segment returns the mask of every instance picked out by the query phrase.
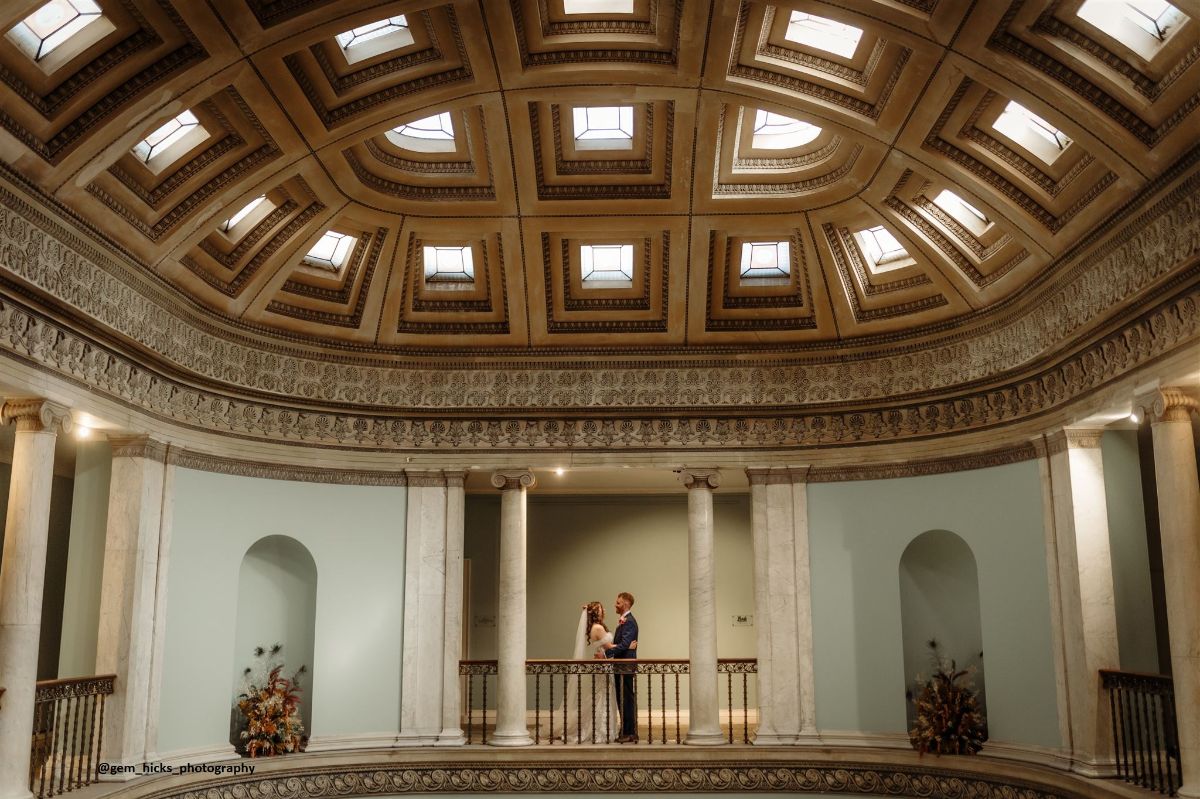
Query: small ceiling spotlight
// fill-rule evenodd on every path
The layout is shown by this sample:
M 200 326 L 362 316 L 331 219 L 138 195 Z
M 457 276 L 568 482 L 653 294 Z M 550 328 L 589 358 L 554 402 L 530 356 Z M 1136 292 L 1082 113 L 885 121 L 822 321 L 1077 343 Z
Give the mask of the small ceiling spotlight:
M 75 434 L 77 439 L 81 440 L 90 439 L 92 432 L 92 428 L 86 425 L 80 424 L 75 425 Z
M 563 476 L 565 473 L 565 469 L 561 467 L 559 467 L 555 469 L 555 474 L 558 476 Z
M 1136 424 L 1140 424 L 1141 417 L 1137 410 L 1133 410 L 1129 415 L 1129 420 Z

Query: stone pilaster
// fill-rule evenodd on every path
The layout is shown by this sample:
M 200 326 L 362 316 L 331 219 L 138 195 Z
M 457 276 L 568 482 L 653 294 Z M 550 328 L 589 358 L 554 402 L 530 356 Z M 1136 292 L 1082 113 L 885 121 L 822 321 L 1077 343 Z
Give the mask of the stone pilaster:
M 533 744 L 526 723 L 526 696 L 525 664 L 527 645 L 527 595 L 526 572 L 527 566 L 526 491 L 537 483 L 530 470 L 507 470 L 494 472 L 491 479 L 492 485 L 501 490 L 501 511 L 498 625 L 497 724 L 489 743 L 496 746 L 524 746 Z
M 1088 776 L 1108 776 L 1113 772 L 1112 727 L 1109 704 L 1100 685 L 1099 670 L 1119 668 L 1114 588 L 1100 442 L 1101 431 L 1067 429 L 1050 434 L 1037 444 L 1042 454 L 1043 495 L 1049 510 L 1045 517 L 1051 588 L 1052 625 L 1055 637 L 1060 726 L 1075 771 Z
M 463 745 L 466 741 L 461 725 L 461 681 L 458 675 L 458 662 L 465 654 L 462 650 L 463 615 L 467 609 L 463 608 L 465 492 L 465 471 L 446 471 L 446 541 L 445 574 L 446 593 L 444 611 L 445 640 L 443 661 L 442 724 L 436 745 L 447 746 Z
M 758 654 L 759 723 L 755 743 L 759 745 L 784 745 L 816 739 L 815 692 L 812 639 L 811 577 L 809 555 L 807 500 L 807 467 L 747 468 L 750 483 L 755 577 L 755 618 Z
M 0 412 L 3 423 L 16 425 L 16 431 L 0 575 L 0 686 L 7 688 L 0 718 L 0 799 L 26 799 L 31 796 L 28 785 L 42 606 L 55 441 L 58 428 L 69 429 L 71 416 L 65 407 L 42 399 L 6 399 Z
M 720 485 L 720 473 L 714 469 L 686 469 L 680 472 L 680 481 L 688 488 L 689 658 L 689 726 L 685 743 L 695 745 L 718 745 L 726 741 L 720 727 L 717 664 L 716 596 L 713 512 L 713 491 Z
M 1196 394 L 1169 386 L 1159 390 L 1153 400 L 1151 415 L 1155 471 L 1157 487 L 1172 676 L 1174 686 L 1182 776 L 1178 797 L 1200 798 L 1200 713 L 1194 711 L 1200 706 L 1200 498 L 1191 417 L 1200 407 Z
M 98 629 L 96 668 L 99 674 L 116 673 L 115 692 L 106 702 L 101 759 L 111 764 L 136 765 L 146 760 L 152 663 L 156 634 L 164 634 L 163 619 L 156 617 L 156 593 L 160 580 L 160 555 L 166 557 L 162 541 L 165 519 L 163 518 L 166 445 L 144 436 L 109 436 L 112 458 Z

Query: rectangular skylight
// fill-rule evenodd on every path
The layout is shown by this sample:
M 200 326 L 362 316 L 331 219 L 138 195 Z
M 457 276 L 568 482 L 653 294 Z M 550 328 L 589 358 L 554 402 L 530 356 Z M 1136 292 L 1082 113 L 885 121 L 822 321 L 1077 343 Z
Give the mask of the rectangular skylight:
M 1015 140 L 1024 143 L 1027 132 L 1034 134 L 1061 152 L 1072 140 L 1050 123 L 1014 101 L 1010 101 L 994 123 L 995 129 Z
M 631 149 L 633 133 L 633 106 L 600 106 L 598 107 L 574 107 L 573 112 L 574 135 L 577 149 Z
M 634 13 L 634 0 L 563 0 L 563 10 L 565 14 L 625 15 Z
M 233 228 L 244 219 L 248 216 L 266 200 L 265 194 L 252 200 L 224 222 L 221 227 L 222 230 L 227 232 Z
M 614 282 L 631 283 L 633 275 L 633 246 L 629 244 L 604 244 L 588 245 L 581 245 L 580 252 L 581 278 L 584 285 L 602 285 Z
M 757 109 L 755 117 L 752 142 L 753 147 L 759 149 L 790 149 L 808 144 L 820 135 L 821 128 L 801 120 L 767 111 L 763 109 Z
M 959 222 L 971 224 L 988 224 L 990 220 L 979 210 L 949 190 L 942 190 L 932 201 Z
M 100 20 L 102 16 L 100 6 L 92 0 L 51 0 L 26 17 L 10 30 L 7 35 L 26 55 L 35 61 L 40 61 L 61 45 L 67 42 L 88 26 Z
M 344 265 L 356 241 L 354 237 L 349 235 L 327 230 L 304 257 L 305 262 L 311 265 L 335 271 Z
M 424 273 L 426 282 L 470 283 L 474 281 L 473 253 L 471 246 L 423 246 Z
M 799 11 L 792 11 L 785 36 L 787 40 L 846 58 L 852 57 L 856 51 L 863 32 L 861 29 L 823 17 Z
M 891 232 L 882 226 L 875 226 L 859 231 L 855 236 L 864 255 L 876 271 L 884 271 L 880 268 L 895 268 L 903 265 L 909 255 L 904 247 L 894 236 Z
M 148 163 L 155 159 L 166 160 L 174 160 L 170 153 L 177 149 L 175 156 L 181 155 L 185 147 L 175 148 L 175 145 L 183 145 L 186 136 L 194 145 L 197 139 L 207 135 L 207 131 L 199 123 L 198 119 L 190 110 L 186 110 L 155 130 L 144 139 L 136 144 L 131 152 L 144 163 Z
M 790 276 L 790 241 L 785 240 L 765 242 L 744 242 L 742 246 L 740 276 L 743 280 L 786 279 Z
M 335 38 L 350 64 L 387 52 L 414 44 L 414 38 L 404 15 L 397 15 L 350 29 L 336 35 Z
M 1137 51 L 1143 51 L 1145 43 L 1152 45 L 1154 50 L 1186 17 L 1178 8 L 1164 0 L 1087 0 L 1077 9 L 1078 16 Z M 1146 40 L 1143 34 L 1148 34 L 1153 40 Z

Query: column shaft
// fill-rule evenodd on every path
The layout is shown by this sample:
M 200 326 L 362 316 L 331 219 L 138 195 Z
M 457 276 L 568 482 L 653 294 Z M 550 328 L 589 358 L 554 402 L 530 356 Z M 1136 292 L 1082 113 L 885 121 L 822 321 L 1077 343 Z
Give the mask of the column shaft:
M 2 413 L 4 423 L 17 423 L 0 576 L 0 685 L 7 689 L 0 714 L 0 799 L 28 799 L 31 795 L 28 785 L 45 568 L 56 426 L 67 418 L 66 409 L 41 400 L 12 400 L 5 402 Z
M 720 728 L 717 663 L 716 596 L 712 490 L 719 485 L 719 474 L 714 470 L 684 470 L 680 478 L 688 488 L 689 579 L 689 722 L 686 743 L 694 745 L 716 745 L 727 741 Z
M 1200 705 L 1200 499 L 1194 442 L 1189 411 L 1196 408 L 1197 402 L 1178 390 L 1164 389 L 1154 407 L 1156 419 L 1152 424 L 1153 445 L 1164 568 L 1164 578 L 1179 745 L 1183 780 L 1177 796 L 1193 799 L 1200 796 L 1200 713 L 1195 711 Z
M 499 571 L 497 718 L 495 732 L 488 742 L 497 746 L 523 746 L 532 744 L 526 721 L 526 693 L 525 662 L 527 649 L 526 524 L 526 489 L 534 484 L 533 473 L 525 472 L 497 472 L 492 479 L 493 485 L 502 489 L 500 530 Z
M 446 472 L 447 487 L 446 510 L 445 583 L 446 591 L 444 617 L 445 634 L 443 664 L 442 711 L 441 731 L 437 741 L 437 745 L 463 745 L 466 741 L 461 725 L 461 680 L 458 674 L 459 659 L 466 655 L 462 651 L 463 608 L 465 495 L 464 488 L 465 472 Z

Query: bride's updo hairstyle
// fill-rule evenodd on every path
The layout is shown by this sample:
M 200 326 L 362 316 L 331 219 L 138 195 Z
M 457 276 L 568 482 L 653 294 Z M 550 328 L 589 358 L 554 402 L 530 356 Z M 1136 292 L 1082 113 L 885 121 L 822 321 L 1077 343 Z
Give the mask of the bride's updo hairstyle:
M 597 601 L 592 601 L 587 603 L 587 622 L 584 635 L 586 641 L 590 641 L 590 632 L 593 626 L 598 624 L 607 631 L 607 628 L 600 619 L 603 611 L 603 607 L 601 603 Z

